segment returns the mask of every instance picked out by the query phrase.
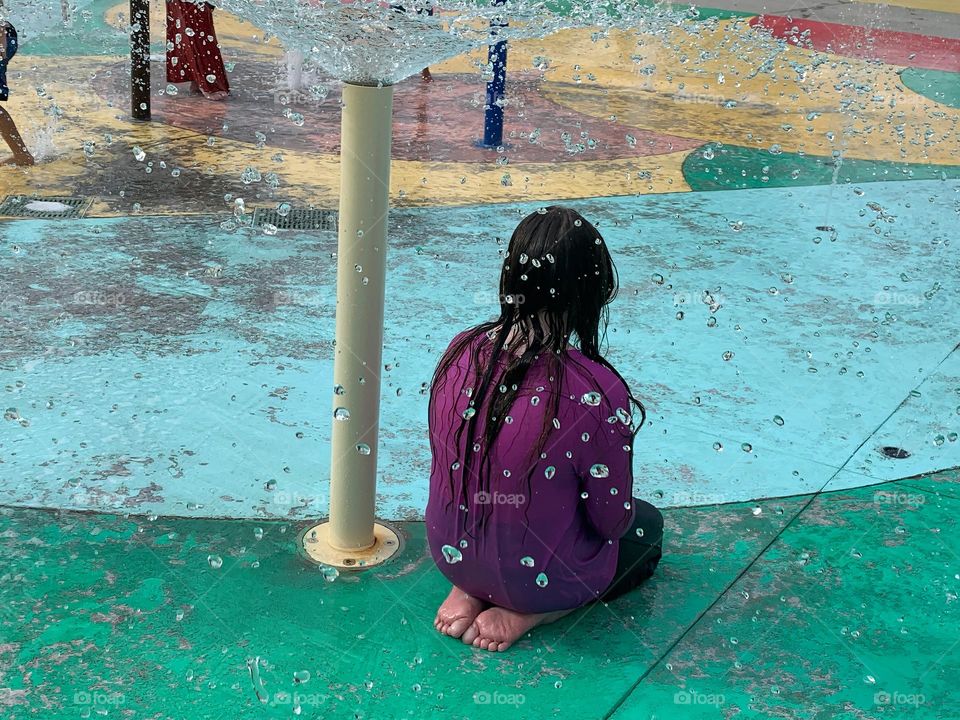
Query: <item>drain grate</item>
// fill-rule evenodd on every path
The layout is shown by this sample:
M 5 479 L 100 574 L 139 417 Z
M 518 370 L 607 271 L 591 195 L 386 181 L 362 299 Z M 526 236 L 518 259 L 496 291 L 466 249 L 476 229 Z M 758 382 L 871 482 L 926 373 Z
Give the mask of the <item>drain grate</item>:
M 338 228 L 338 212 L 333 210 L 324 210 L 312 208 L 291 208 L 282 215 L 277 209 L 263 208 L 255 208 L 252 224 L 256 227 L 263 227 L 269 224 L 281 230 L 315 230 L 336 232 Z
M 46 219 L 83 218 L 93 201 L 89 198 L 10 195 L 5 197 L 0 204 L 0 216 L 23 217 Z

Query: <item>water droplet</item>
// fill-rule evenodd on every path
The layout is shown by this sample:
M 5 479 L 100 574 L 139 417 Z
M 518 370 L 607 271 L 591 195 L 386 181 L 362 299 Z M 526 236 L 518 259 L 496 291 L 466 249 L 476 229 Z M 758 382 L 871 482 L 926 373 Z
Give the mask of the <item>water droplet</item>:
M 307 670 L 301 670 L 293 672 L 293 678 L 295 683 L 300 684 L 305 683 L 309 681 L 311 677 L 311 673 Z
M 260 527 L 255 527 L 253 531 L 253 532 L 255 539 L 260 540 L 263 538 L 263 529 Z
M 776 414 L 773 418 L 773 422 L 777 425 L 779 426 L 783 426 L 784 424 L 784 420 L 781 416 L 777 415 Z
M 752 451 L 752 445 L 748 443 L 741 443 L 741 448 L 743 451 L 748 453 Z
M 591 391 L 584 394 L 581 399 L 581 403 L 591 406 L 599 406 L 601 401 L 602 397 L 600 393 L 595 391 Z
M 339 421 L 344 422 L 349 420 L 350 416 L 349 410 L 344 407 L 337 407 L 334 412 L 334 418 Z
M 544 472 L 546 479 L 552 479 L 555 475 L 556 471 L 555 467 L 551 465 L 546 468 Z
M 476 413 L 476 409 L 469 407 L 463 412 L 462 417 L 468 420 L 472 418 Z
M 357 443 L 356 448 L 357 452 L 362 455 L 371 455 L 371 450 L 370 446 L 364 443 Z
M 725 362 L 730 360 L 734 357 L 734 353 L 731 351 L 726 351 L 722 354 L 722 358 Z
M 635 532 L 636 536 L 640 538 L 644 537 L 645 532 L 643 528 L 641 527 L 642 528 L 637 528 Z
M 585 432 L 581 434 L 581 440 L 584 442 L 589 442 L 590 438 L 590 437 L 589 433 Z
M 598 463 L 591 466 L 589 471 L 591 475 L 596 478 L 605 478 L 609 477 L 609 469 L 607 465 Z
M 331 566 L 320 564 L 319 569 L 322 575 L 327 582 L 334 582 L 338 578 L 340 573 L 337 568 Z
M 218 555 L 208 555 L 207 560 L 211 568 L 216 569 L 221 569 L 223 562 L 222 558 Z
M 616 487 L 612 487 L 611 489 L 610 487 L 610 494 L 615 496 L 616 495 L 618 494 L 618 490 Z
M 722 444 L 718 442 L 714 442 L 713 445 L 713 449 L 718 452 L 722 452 L 723 448 Z
M 444 557 L 447 563 L 452 564 L 460 562 L 463 558 L 462 553 L 456 548 L 450 545 L 444 545 L 441 549 Z
M 520 564 L 526 567 L 534 567 L 535 562 L 533 558 L 529 556 L 525 556 L 520 559 Z
M 756 506 L 751 509 L 752 516 L 760 516 L 762 513 L 762 509 L 760 506 Z
M 535 406 L 539 404 L 540 400 L 539 396 L 533 395 L 530 399 L 530 401 L 531 405 Z
M 270 479 L 265 483 L 264 488 L 268 491 L 273 491 L 277 486 L 277 481 L 274 479 Z
M 548 578 L 546 574 L 541 572 L 536 578 L 535 583 L 541 588 L 545 588 L 548 584 Z
M 589 498 L 589 494 L 587 491 L 583 491 L 580 495 L 581 499 L 583 499 L 585 500 Z
M 343 395 L 345 394 L 345 390 L 343 386 L 338 384 L 334 386 L 334 393 L 337 395 Z

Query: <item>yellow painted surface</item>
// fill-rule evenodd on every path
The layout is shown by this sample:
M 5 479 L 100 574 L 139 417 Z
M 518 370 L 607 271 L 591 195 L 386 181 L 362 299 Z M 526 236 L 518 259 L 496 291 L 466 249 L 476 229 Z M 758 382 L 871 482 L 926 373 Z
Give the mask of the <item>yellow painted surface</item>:
M 955 0 L 854 0 L 854 2 L 874 4 L 877 5 L 888 5 L 915 9 L 954 13 L 960 13 L 960 4 Z
M 668 39 L 618 31 L 596 44 L 585 31 L 566 31 L 551 38 L 550 68 L 546 72 L 543 96 L 584 114 L 605 119 L 613 115 L 626 125 L 682 137 L 760 148 L 779 144 L 784 151 L 826 156 L 839 149 L 850 158 L 954 165 L 960 161 L 956 131 L 958 110 L 938 104 L 901 86 L 897 72 L 903 68 L 843 57 L 809 70 L 815 56 L 824 54 L 792 46 L 780 51 L 776 44 L 763 38 L 742 20 L 727 20 L 712 31 L 702 23 L 696 35 L 677 28 Z M 541 43 L 516 43 L 511 49 L 512 68 L 532 68 L 534 56 L 545 54 Z M 444 70 L 467 72 L 476 58 L 463 57 L 440 66 Z M 840 112 L 840 103 L 848 100 L 864 105 L 855 112 Z M 753 72 L 767 58 L 772 58 L 773 74 Z M 794 65 L 808 67 L 806 78 L 798 78 Z M 927 143 L 923 135 L 929 128 L 938 142 Z M 639 74 L 638 68 L 656 66 L 652 75 Z M 872 92 L 856 93 L 854 85 L 871 86 Z M 702 51 L 716 56 L 694 64 Z M 903 123 L 905 138 L 901 140 L 894 126 Z M 685 63 L 678 61 L 681 53 L 692 59 Z M 729 100 L 738 103 L 734 108 L 723 107 Z M 810 112 L 818 113 L 811 121 L 806 119 Z M 639 54 L 640 62 L 630 60 Z
M 701 141 L 764 148 L 779 145 L 783 151 L 827 155 L 838 149 L 851 158 L 954 165 L 958 163 L 957 110 L 937 104 L 900 86 L 896 67 L 831 57 L 794 47 L 778 52 L 776 43 L 760 37 L 743 19 L 673 29 L 666 37 L 615 31 L 599 42 L 592 42 L 589 30 L 565 31 L 545 40 L 511 43 L 510 71 L 533 70 L 535 56 L 550 59 L 540 91 L 547 98 L 587 116 L 605 119 L 615 116 L 623 125 Z M 152 159 L 189 170 L 237 178 L 247 165 L 280 176 L 277 198 L 329 207 L 337 205 L 338 159 L 335 155 L 282 149 L 283 162 L 270 159 L 279 149 L 219 138 L 210 148 L 206 136 L 178 127 L 130 122 L 126 106 L 111 108 L 86 86 L 87 78 L 117 62 L 115 58 L 33 58 L 16 82 L 24 88 L 43 83 L 65 115 L 52 126 L 45 113 L 51 102 L 25 92 L 14 93 L 8 106 L 30 143 L 31 129 L 55 127 L 56 156 L 29 171 L 0 167 L 0 187 L 6 192 L 69 194 L 79 178 L 110 171 L 109 162 L 131 163 L 126 172 L 139 172 L 129 148 L 140 144 Z M 605 161 L 494 164 L 395 160 L 390 191 L 396 204 L 462 204 L 557 199 L 689 190 L 680 170 L 686 151 L 661 156 Z M 266 45 L 253 39 L 259 31 L 218 11 L 217 28 L 228 58 L 232 47 L 265 62 L 278 62 L 283 50 L 273 39 Z M 174 201 L 165 204 L 159 166 L 146 184 L 159 190 L 144 198 L 145 212 L 177 212 Z M 485 54 L 477 51 L 434 66 L 434 72 L 476 72 Z M 154 38 L 162 40 L 164 25 L 162 3 L 152 3 Z M 127 5 L 116 5 L 107 15 L 117 25 Z M 861 105 L 855 113 L 840 113 L 840 104 L 848 101 Z M 84 157 L 83 142 L 98 143 L 92 158 Z M 114 212 L 115 202 L 107 199 L 94 212 Z M 870 86 L 871 92 L 856 93 L 855 85 Z M 105 134 L 115 137 L 115 146 L 107 148 Z M 766 61 L 773 72 L 755 72 Z M 637 70 L 650 65 L 656 69 L 648 75 Z M 831 60 L 812 68 L 815 58 Z M 894 126 L 903 125 L 902 141 Z M 807 68 L 802 78 L 796 68 Z

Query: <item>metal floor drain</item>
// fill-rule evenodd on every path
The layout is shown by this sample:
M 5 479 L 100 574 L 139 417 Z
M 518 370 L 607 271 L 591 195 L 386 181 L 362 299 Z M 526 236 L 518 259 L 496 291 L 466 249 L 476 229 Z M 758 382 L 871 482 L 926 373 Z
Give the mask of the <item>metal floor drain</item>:
M 92 203 L 92 199 L 86 198 L 55 196 L 35 196 L 9 195 L 0 204 L 0 216 L 23 217 L 46 219 L 82 218 Z
M 263 227 L 269 224 L 281 230 L 316 230 L 337 232 L 338 226 L 338 212 L 333 210 L 325 210 L 310 208 L 293 208 L 282 215 L 277 209 L 263 208 L 255 208 L 252 224 L 256 227 Z

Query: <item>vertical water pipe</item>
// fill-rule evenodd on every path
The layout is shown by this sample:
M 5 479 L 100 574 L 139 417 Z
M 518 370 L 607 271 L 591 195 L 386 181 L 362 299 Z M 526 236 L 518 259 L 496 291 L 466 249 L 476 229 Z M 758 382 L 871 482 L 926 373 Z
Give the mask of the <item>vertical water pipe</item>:
M 487 85 L 485 109 L 484 136 L 479 146 L 486 148 L 499 148 L 503 143 L 503 105 L 505 94 L 507 51 L 507 41 L 500 41 L 489 46 L 488 53 L 488 61 L 493 71 L 493 76 Z M 490 22 L 491 37 L 496 37 L 498 29 L 508 25 L 501 17 Z M 505 5 L 506 0 L 493 0 L 493 6 L 500 6 Z
M 391 528 L 375 522 L 376 483 L 381 379 L 392 124 L 393 86 L 364 86 L 344 83 L 343 89 L 336 318 L 329 520 L 305 531 L 302 547 L 313 560 L 340 568 L 357 568 L 381 563 L 399 549 L 399 538 Z
M 151 115 L 150 106 L 150 11 L 149 0 L 129 0 L 129 8 L 131 29 L 130 34 L 131 82 L 131 109 L 132 117 L 137 120 L 150 120 Z

